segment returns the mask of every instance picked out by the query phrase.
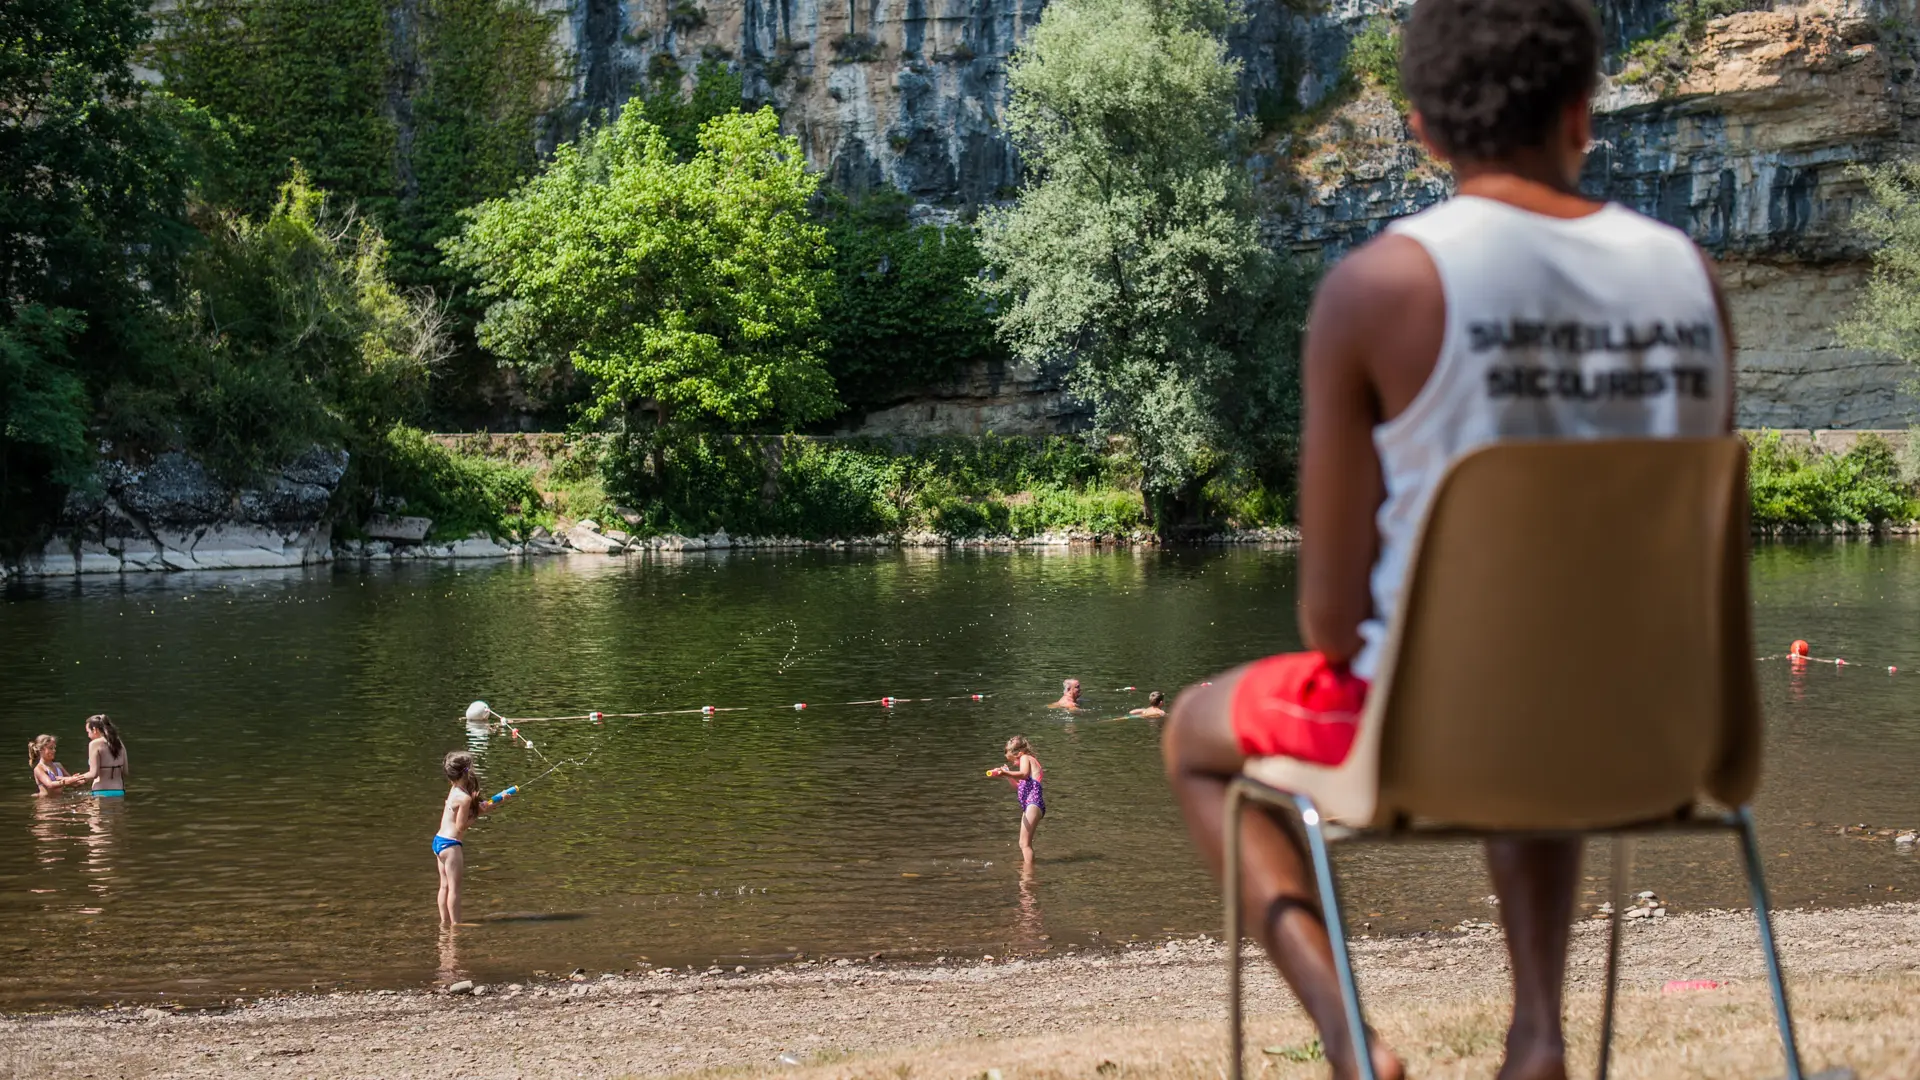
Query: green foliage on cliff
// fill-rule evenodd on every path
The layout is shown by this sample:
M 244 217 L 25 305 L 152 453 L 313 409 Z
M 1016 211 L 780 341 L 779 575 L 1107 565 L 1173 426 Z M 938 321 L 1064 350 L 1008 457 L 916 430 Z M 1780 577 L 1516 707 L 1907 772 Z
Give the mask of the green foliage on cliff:
M 554 104 L 562 69 L 551 43 L 554 15 L 541 13 L 527 0 L 246 0 L 178 0 L 155 54 L 169 90 L 230 123 L 239 152 L 217 178 L 221 189 L 246 211 L 266 212 L 296 161 L 315 186 L 356 203 L 377 219 L 394 243 L 394 272 L 403 282 L 447 287 L 435 244 L 458 229 L 457 211 L 482 199 L 504 194 L 532 169 L 538 122 Z
M 1399 25 L 1389 14 L 1375 15 L 1350 42 L 1344 65 L 1344 75 L 1361 83 L 1377 87 L 1386 92 L 1398 108 L 1405 111 L 1409 106 L 1401 81 L 1400 70 L 1401 45 Z
M 1844 454 L 1834 455 L 1784 444 L 1778 432 L 1767 432 L 1750 441 L 1749 482 L 1752 525 L 1770 531 L 1805 529 L 1839 525 L 1873 525 L 1914 520 L 1917 511 L 1913 491 L 1902 475 L 1901 465 L 1889 444 L 1878 436 L 1866 435 Z
M 1031 171 L 1015 206 L 982 215 L 981 246 L 997 273 L 986 289 L 1000 305 L 999 332 L 1017 354 L 1034 362 L 1072 357 L 1074 392 L 1094 405 L 1097 431 L 1130 437 L 1149 498 L 1164 510 L 1193 504 L 1195 487 L 1236 460 L 1279 465 L 1295 425 L 1298 398 L 1295 353 L 1303 293 L 1295 273 L 1261 243 L 1259 214 L 1241 155 L 1250 131 L 1236 111 L 1238 64 L 1229 58 L 1221 35 L 1238 11 L 1224 4 L 1143 0 L 1056 0 L 1012 63 L 1009 126 Z
M 796 140 L 779 136 L 777 117 L 766 109 L 717 117 L 701 129 L 699 152 L 687 162 L 677 160 L 665 135 L 638 109 L 560 149 L 547 169 L 512 195 L 472 209 L 466 232 L 446 245 L 452 262 L 474 274 L 491 304 L 480 326 L 481 343 L 531 372 L 569 365 L 594 380 L 595 396 L 589 419 L 629 427 L 651 421 L 662 437 L 670 430 L 802 423 L 832 413 L 836 401 L 816 337 L 820 297 L 829 286 L 823 230 L 806 215 L 818 178 L 806 171 Z
M 1852 175 L 1866 184 L 1868 200 L 1856 210 L 1852 222 L 1870 241 L 1872 269 L 1865 292 L 1854 312 L 1836 328 L 1843 345 L 1893 354 L 1911 364 L 1920 365 L 1920 161 L 1905 161 L 1855 169 Z
M 1695 63 L 1694 48 L 1705 38 L 1712 20 L 1741 12 L 1766 8 L 1769 0 L 1675 0 L 1668 9 L 1668 19 L 1654 32 L 1631 43 L 1621 54 L 1617 78 L 1628 85 L 1648 85 L 1663 93 L 1680 82 Z
M 656 54 L 656 60 L 661 61 L 650 74 L 648 90 L 642 100 L 647 119 L 658 127 L 676 156 L 683 161 L 691 159 L 698 152 L 700 132 L 705 123 L 743 107 L 743 79 L 715 57 L 704 57 L 695 70 L 690 87 L 685 86 L 681 69 L 668 54 Z
M 832 194 L 821 200 L 827 240 L 832 252 L 833 288 L 822 304 L 822 330 L 829 343 L 826 360 L 841 398 L 851 410 L 887 405 L 901 394 L 951 376 L 971 362 L 1006 357 L 1005 349 L 996 341 L 990 307 L 975 287 L 986 267 L 970 229 L 960 226 L 910 226 L 905 196 L 876 192 L 856 199 Z
M 187 444 L 218 470 L 237 480 L 290 459 L 317 443 L 361 449 L 389 425 L 419 412 L 429 369 L 449 352 L 442 311 L 431 296 L 399 289 L 389 278 L 386 243 L 377 226 L 350 206 L 333 205 L 298 173 L 282 187 L 272 212 L 257 218 L 222 212 L 206 223 L 207 244 L 186 262 L 190 293 L 180 319 L 183 335 L 172 422 Z

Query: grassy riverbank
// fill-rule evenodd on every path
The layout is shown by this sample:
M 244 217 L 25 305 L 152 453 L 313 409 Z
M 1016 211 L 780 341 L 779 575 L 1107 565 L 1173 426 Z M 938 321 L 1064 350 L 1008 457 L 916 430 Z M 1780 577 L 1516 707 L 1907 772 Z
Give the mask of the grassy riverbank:
M 180 1014 L 135 1010 L 54 1014 L 0 1019 L 0 1070 L 20 1076 L 213 1077 L 276 1075 L 437 1079 L 452 1072 L 518 1078 L 678 1076 L 905 1077 L 1076 1077 L 1215 1078 L 1222 1064 L 1223 951 L 1216 943 L 1187 940 L 1084 955 L 943 964 L 821 963 L 733 975 L 682 974 L 518 983 L 478 996 L 393 991 L 280 999 L 219 1012 Z M 1616 1069 L 1627 1080 L 1778 1076 L 1781 1070 L 1750 916 L 1710 912 L 1628 924 Z M 1864 1080 L 1907 1080 L 1920 1073 L 1920 905 L 1786 912 L 1777 918 L 1809 1074 L 1844 1064 Z M 1360 941 L 1357 959 L 1372 1021 L 1421 1077 L 1486 1077 L 1495 1070 L 1507 1006 L 1500 935 L 1477 932 Z M 1325 1075 L 1311 1052 L 1311 1031 L 1267 965 L 1254 959 L 1248 970 L 1255 1075 L 1292 1080 Z M 1579 925 L 1570 969 L 1569 1032 L 1579 1075 L 1591 1069 L 1604 938 L 1600 923 Z M 1714 979 L 1724 988 L 1667 995 L 1661 989 L 1671 979 Z
M 402 429 L 389 436 L 381 495 L 402 500 L 406 511 L 435 518 L 435 534 L 450 538 L 478 530 L 505 537 L 590 517 L 642 537 L 670 533 L 787 536 L 810 540 L 930 533 L 946 537 L 1023 537 L 1068 532 L 1107 537 L 1191 534 L 1278 526 L 1288 518 L 1287 500 L 1249 473 L 1223 469 L 1154 516 L 1141 493 L 1138 466 L 1121 447 L 1099 452 L 1079 437 L 934 437 L 900 441 L 874 438 L 718 437 L 687 441 L 656 454 L 625 450 L 613 439 L 524 436 L 427 437 Z
M 1190 536 L 1278 527 L 1292 523 L 1288 481 L 1223 468 L 1174 502 L 1151 509 L 1141 494 L 1139 470 L 1121 443 L 1099 451 L 1080 438 L 939 437 L 909 440 L 861 438 L 717 437 L 689 441 L 656 455 L 623 450 L 615 440 L 554 435 L 428 436 L 401 427 L 389 435 L 374 479 L 386 497 L 398 496 L 408 512 L 434 518 L 436 537 L 453 540 L 479 530 L 504 538 L 589 517 L 644 537 L 669 533 L 789 536 L 809 540 L 928 533 L 954 538 L 1072 533 L 1109 537 Z M 1749 433 L 1751 512 L 1755 530 L 1772 535 L 1869 531 L 1907 525 L 1920 516 L 1920 443 L 1897 448 L 1876 434 L 1865 434 L 1838 453 L 1786 440 L 1774 431 Z

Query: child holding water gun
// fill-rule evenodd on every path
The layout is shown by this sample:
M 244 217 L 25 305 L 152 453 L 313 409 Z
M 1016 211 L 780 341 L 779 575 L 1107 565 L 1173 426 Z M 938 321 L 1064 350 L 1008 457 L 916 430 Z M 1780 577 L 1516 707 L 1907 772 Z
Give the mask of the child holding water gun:
M 1013 787 L 1021 809 L 1019 844 L 1025 866 L 1031 868 L 1034 859 L 1033 838 L 1046 809 L 1043 791 L 1044 768 L 1032 751 L 1028 740 L 1023 736 L 1016 735 L 1007 741 L 1004 754 L 1009 765 L 987 770 L 987 776 L 1007 778 Z
M 438 907 L 440 921 L 443 926 L 459 925 L 460 920 L 461 886 L 464 863 L 462 840 L 469 825 L 479 816 L 517 793 L 517 788 L 510 788 L 488 799 L 481 796 L 472 754 L 463 751 L 449 753 L 444 760 L 443 772 L 451 787 L 444 805 L 442 822 L 431 843 L 439 875 Z

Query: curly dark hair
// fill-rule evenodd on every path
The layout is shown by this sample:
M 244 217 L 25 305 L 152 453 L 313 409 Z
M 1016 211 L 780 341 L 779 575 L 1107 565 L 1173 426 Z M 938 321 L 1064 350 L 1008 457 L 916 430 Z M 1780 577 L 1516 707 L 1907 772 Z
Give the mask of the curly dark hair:
M 1422 0 L 1415 4 L 1403 35 L 1402 84 L 1414 109 L 1421 113 L 1428 136 L 1450 157 L 1476 161 L 1494 160 L 1547 141 L 1564 106 L 1591 96 L 1599 77 L 1600 31 L 1589 0 Z

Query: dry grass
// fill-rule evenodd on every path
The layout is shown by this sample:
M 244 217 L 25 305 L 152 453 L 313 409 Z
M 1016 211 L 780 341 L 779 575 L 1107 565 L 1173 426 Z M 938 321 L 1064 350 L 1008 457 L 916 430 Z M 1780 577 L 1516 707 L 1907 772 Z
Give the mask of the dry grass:
M 1218 1025 L 1186 1023 L 1124 1027 L 1096 1027 L 1029 1038 L 942 1043 L 868 1054 L 824 1056 L 795 1067 L 736 1068 L 684 1075 L 710 1077 L 778 1076 L 790 1080 L 895 1080 L 942 1077 L 1044 1080 L 1105 1077 L 1150 1080 L 1219 1080 L 1224 1071 L 1223 1029 Z M 1752 982 L 1729 988 L 1669 995 L 1643 990 L 1623 995 L 1612 1074 L 1623 1080 L 1684 1080 L 1688 1078 L 1775 1077 L 1784 1073 L 1765 983 Z M 1793 992 L 1803 1059 L 1813 1072 L 1846 1066 L 1862 1080 L 1913 1080 L 1920 1075 L 1920 974 L 1799 981 Z M 1431 1080 L 1491 1077 L 1497 1068 L 1506 1018 L 1504 999 L 1398 1003 L 1371 1010 L 1370 1020 L 1410 1064 L 1410 1075 Z M 1315 1037 L 1310 1025 L 1299 1014 L 1255 1018 L 1249 1032 L 1249 1075 L 1274 1080 L 1317 1080 L 1327 1074 L 1325 1064 L 1294 1061 Z M 1583 993 L 1569 1003 L 1574 1075 L 1590 1075 L 1597 1044 L 1598 997 Z

